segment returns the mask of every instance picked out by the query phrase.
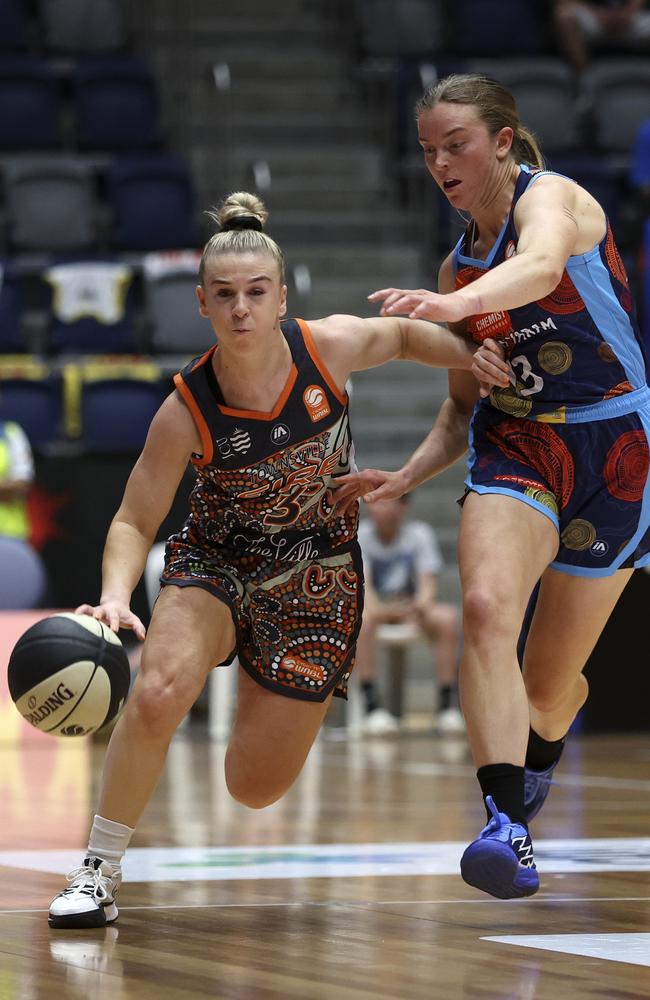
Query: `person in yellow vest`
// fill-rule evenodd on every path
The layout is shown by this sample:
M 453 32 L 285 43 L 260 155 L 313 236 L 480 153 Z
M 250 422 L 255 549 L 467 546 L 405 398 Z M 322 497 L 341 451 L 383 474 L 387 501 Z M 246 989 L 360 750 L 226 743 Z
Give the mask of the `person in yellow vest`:
M 29 524 L 26 497 L 34 477 L 34 467 L 32 451 L 27 437 L 21 427 L 16 422 L 0 420 L 0 536 L 15 538 L 28 541 L 29 535 Z

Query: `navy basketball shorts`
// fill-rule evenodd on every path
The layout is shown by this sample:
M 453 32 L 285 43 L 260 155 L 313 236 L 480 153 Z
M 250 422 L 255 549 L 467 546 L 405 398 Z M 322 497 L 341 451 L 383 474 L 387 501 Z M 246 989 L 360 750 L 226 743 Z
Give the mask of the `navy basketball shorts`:
M 472 421 L 466 489 L 481 494 L 501 494 L 514 497 L 536 509 L 551 520 L 559 532 L 560 546 L 552 567 L 560 572 L 587 577 L 605 577 L 620 569 L 641 567 L 650 561 L 650 485 L 649 480 L 650 390 L 645 388 L 589 406 L 566 409 L 563 423 L 510 417 L 488 404 L 478 405 Z
M 223 552 L 187 544 L 179 534 L 168 539 L 161 585 L 197 586 L 207 590 L 229 607 L 236 630 L 236 648 L 226 663 L 230 663 L 237 656 L 242 667 L 260 685 L 277 693 L 308 701 L 323 702 L 332 691 L 338 697 L 347 698 L 347 685 L 353 667 L 363 607 L 363 570 L 360 549 L 356 541 L 317 559 L 274 563 L 270 566 L 254 566 L 254 580 L 250 555 L 244 560 L 226 559 Z

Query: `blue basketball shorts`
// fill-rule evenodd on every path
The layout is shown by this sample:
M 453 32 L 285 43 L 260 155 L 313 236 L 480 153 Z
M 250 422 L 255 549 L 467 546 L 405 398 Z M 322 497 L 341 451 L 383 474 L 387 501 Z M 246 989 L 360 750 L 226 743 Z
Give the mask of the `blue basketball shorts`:
M 566 409 L 563 423 L 510 417 L 487 403 L 478 404 L 472 420 L 466 489 L 481 494 L 502 494 L 518 499 L 541 512 L 553 522 L 559 532 L 560 546 L 552 568 L 569 574 L 588 577 L 611 576 L 616 570 L 643 566 L 650 561 L 650 483 L 648 475 L 650 460 L 650 391 L 647 387 L 589 406 Z

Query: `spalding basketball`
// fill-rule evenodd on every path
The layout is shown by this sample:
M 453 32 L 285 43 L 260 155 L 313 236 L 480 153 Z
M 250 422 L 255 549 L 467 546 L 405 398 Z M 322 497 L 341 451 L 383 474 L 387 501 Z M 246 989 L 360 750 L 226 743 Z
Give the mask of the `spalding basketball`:
M 11 655 L 8 668 L 8 684 L 11 696 L 22 716 L 37 729 L 60 736 L 81 736 L 98 730 L 117 716 L 126 700 L 130 683 L 130 667 L 127 655 L 117 635 L 103 623 L 88 615 L 61 613 L 46 618 L 31 626 L 18 641 Z

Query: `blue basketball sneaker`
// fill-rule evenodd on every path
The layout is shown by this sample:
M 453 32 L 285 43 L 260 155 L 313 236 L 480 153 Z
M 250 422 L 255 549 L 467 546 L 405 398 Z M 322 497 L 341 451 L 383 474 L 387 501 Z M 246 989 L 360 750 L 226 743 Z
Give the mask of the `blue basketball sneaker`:
M 549 767 L 540 771 L 525 767 L 524 774 L 524 792 L 525 816 L 528 823 L 539 813 L 549 793 L 552 782 L 552 775 L 560 759 L 559 756 Z
M 535 866 L 531 839 L 525 826 L 512 822 L 506 814 L 499 812 L 491 796 L 486 796 L 486 804 L 493 815 L 476 840 L 467 847 L 461 859 L 461 874 L 465 882 L 500 899 L 518 898 L 533 895 L 539 889 L 539 877 Z

